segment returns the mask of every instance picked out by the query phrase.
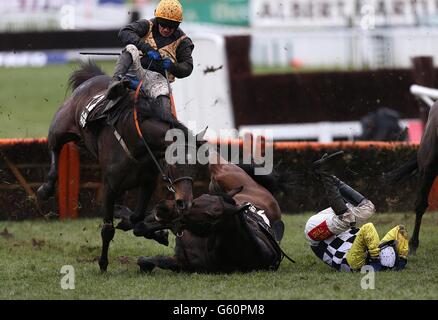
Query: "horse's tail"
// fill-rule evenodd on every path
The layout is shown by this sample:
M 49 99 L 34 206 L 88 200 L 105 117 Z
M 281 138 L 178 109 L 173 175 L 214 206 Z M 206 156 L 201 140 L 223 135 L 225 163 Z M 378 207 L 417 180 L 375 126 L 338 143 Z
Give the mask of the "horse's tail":
M 383 177 L 384 182 L 392 185 L 393 184 L 400 182 L 409 176 L 412 176 L 416 174 L 418 170 L 417 153 L 416 151 L 415 154 L 404 164 L 400 167 L 394 170 L 384 174 Z
M 80 65 L 79 69 L 74 71 L 69 78 L 68 83 L 69 89 L 70 87 L 73 91 L 74 90 L 86 81 L 96 76 L 105 75 L 105 71 L 104 73 L 101 68 L 94 62 L 90 60 L 83 62 L 80 63 Z

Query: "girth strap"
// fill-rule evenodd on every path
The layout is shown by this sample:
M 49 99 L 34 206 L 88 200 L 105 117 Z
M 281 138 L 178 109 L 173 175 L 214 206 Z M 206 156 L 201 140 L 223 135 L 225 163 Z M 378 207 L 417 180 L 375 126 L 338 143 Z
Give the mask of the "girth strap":
M 128 148 L 126 144 L 121 136 L 115 128 L 113 126 L 114 130 L 114 136 L 115 136 L 117 141 L 119 142 L 123 149 L 126 153 L 129 159 L 134 160 L 132 161 L 138 162 L 138 160 L 133 157 Z

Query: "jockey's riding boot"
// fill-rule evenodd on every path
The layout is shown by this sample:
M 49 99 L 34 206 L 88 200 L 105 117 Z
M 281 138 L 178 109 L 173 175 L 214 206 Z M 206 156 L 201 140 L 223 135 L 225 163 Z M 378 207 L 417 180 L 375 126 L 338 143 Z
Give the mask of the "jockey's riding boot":
M 332 154 L 325 153 L 322 157 L 322 158 L 312 163 L 312 169 L 315 173 L 319 174 L 322 171 L 326 170 L 326 168 L 329 162 L 334 159 L 342 155 L 343 155 L 344 152 L 343 151 L 339 151 Z
M 129 84 L 129 80 L 125 79 L 124 77 L 133 62 L 131 54 L 126 50 L 121 53 L 117 62 L 112 80 L 108 87 L 107 93 L 106 94 L 106 98 L 112 100 L 118 97 L 123 95 L 127 89 L 127 85 Z
M 336 215 L 341 215 L 348 211 L 348 209 L 341 194 L 336 180 L 337 178 L 329 174 L 324 172 L 320 172 L 320 178 L 324 185 L 326 196 L 329 202 L 331 208 L 332 208 Z
M 157 101 L 159 101 L 159 103 L 162 109 L 163 110 L 167 113 L 170 113 L 171 115 L 172 111 L 170 97 L 166 95 L 161 95 L 157 97 Z
M 343 198 L 348 202 L 354 205 L 354 206 L 358 206 L 362 201 L 366 199 L 367 198 L 341 180 L 334 176 L 333 177 L 335 181 L 336 181 L 338 185 L 339 191 Z
M 154 107 L 154 111 L 158 117 L 160 119 L 165 121 L 172 122 L 174 119 L 172 115 L 171 102 L 169 96 L 165 95 L 159 95 L 155 100 Z

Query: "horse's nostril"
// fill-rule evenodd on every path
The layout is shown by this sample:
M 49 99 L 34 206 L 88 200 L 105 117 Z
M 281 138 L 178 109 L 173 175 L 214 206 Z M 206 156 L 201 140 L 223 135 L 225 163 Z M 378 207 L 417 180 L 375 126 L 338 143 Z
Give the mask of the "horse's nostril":
M 177 209 L 184 210 L 186 207 L 186 202 L 183 200 L 180 199 L 176 200 L 176 205 Z

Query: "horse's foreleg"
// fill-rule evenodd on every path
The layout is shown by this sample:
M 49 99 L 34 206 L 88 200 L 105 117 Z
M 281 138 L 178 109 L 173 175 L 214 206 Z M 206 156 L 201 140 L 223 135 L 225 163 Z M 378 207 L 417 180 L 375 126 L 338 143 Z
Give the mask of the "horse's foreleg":
M 428 171 L 422 175 L 420 189 L 417 198 L 415 206 L 416 217 L 414 231 L 412 237 L 410 241 L 410 253 L 415 254 L 417 249 L 419 245 L 419 236 L 422 218 L 422 217 L 426 210 L 428 206 L 428 197 L 436 176 L 435 173 Z
M 130 220 L 133 225 L 144 220 L 146 216 L 146 210 L 150 200 L 154 192 L 156 186 L 154 182 L 151 182 L 139 187 L 137 192 L 137 200 L 136 207 L 133 214 L 130 216 Z
M 155 256 L 153 257 L 140 257 L 137 262 L 142 272 L 150 272 L 156 267 L 158 267 L 162 269 L 169 270 L 176 272 L 180 272 L 182 269 L 182 267 L 176 257 L 162 256 Z
M 58 178 L 58 165 L 59 159 L 60 149 L 51 149 L 50 153 L 51 159 L 51 161 L 50 168 L 48 176 L 48 181 L 42 185 L 38 188 L 37 193 L 38 198 L 40 201 L 44 201 L 48 200 L 48 198 L 54 194 L 55 190 L 56 182 Z
M 145 221 L 136 224 L 133 230 L 134 235 L 139 236 L 144 236 L 145 238 L 154 240 L 163 245 L 168 246 L 169 242 L 168 237 L 168 231 L 165 229 L 169 229 L 172 225 L 166 225 L 159 222 L 156 222 L 154 217 L 148 216 Z
M 113 223 L 113 217 L 115 200 L 116 196 L 114 192 L 110 188 L 107 184 L 104 187 L 104 194 L 103 209 L 104 215 L 103 224 L 101 232 L 102 244 L 102 249 L 101 256 L 99 260 L 99 264 L 101 272 L 106 272 L 108 264 L 108 254 L 110 241 L 114 238 L 115 230 Z

